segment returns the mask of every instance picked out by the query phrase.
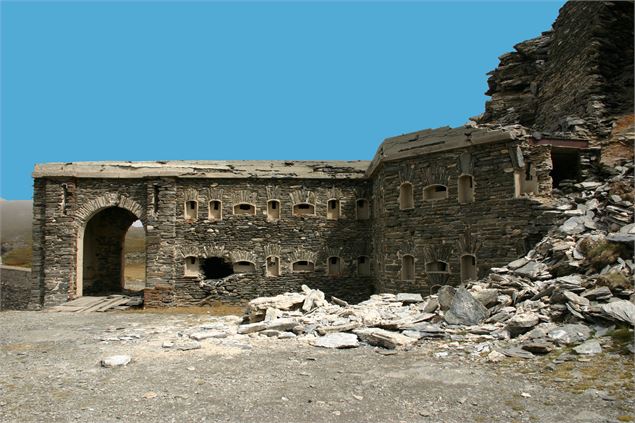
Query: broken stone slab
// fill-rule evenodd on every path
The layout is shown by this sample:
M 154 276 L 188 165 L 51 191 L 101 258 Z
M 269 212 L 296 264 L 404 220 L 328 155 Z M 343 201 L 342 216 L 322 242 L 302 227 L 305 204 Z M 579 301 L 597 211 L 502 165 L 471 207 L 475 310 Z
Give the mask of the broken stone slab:
M 252 322 L 263 320 L 268 308 L 272 308 L 285 311 L 291 310 L 300 307 L 300 305 L 304 303 L 306 295 L 301 293 L 286 293 L 272 297 L 262 297 L 251 300 L 248 304 L 246 312 Z
M 529 261 L 528 263 L 521 267 L 512 271 L 516 274 L 521 276 L 525 276 L 531 279 L 536 279 L 540 275 L 547 270 L 547 266 L 545 264 L 534 261 Z
M 199 349 L 201 348 L 201 344 L 198 342 L 193 340 L 191 341 L 178 340 L 180 341 L 175 342 L 172 348 L 176 349 L 180 351 L 187 351 Z
M 353 331 L 360 339 L 370 345 L 383 347 L 389 349 L 398 349 L 405 348 L 412 345 L 416 342 L 416 339 L 411 338 L 401 334 L 377 328 L 363 328 Z
M 286 331 L 292 329 L 298 325 L 298 321 L 294 318 L 282 318 L 274 320 L 267 322 L 260 322 L 247 324 L 239 326 L 237 332 L 239 334 L 246 334 L 263 331 L 264 330 L 271 330 Z
M 116 355 L 108 357 L 101 360 L 101 367 L 109 368 L 125 366 L 131 362 L 132 357 L 128 355 Z
M 502 349 L 500 352 L 506 356 L 511 357 L 517 358 L 528 359 L 534 358 L 534 355 L 532 353 L 521 348 L 516 346 L 517 347 L 511 347 L 506 349 Z
M 358 328 L 361 326 L 361 322 L 352 322 L 344 324 L 329 326 L 321 326 L 316 329 L 319 335 L 325 335 L 330 333 L 343 332 L 348 332 Z
M 581 296 L 590 300 L 606 300 L 612 297 L 612 293 L 609 288 L 605 286 L 601 286 L 593 289 L 588 289 L 581 293 Z
M 527 264 L 530 261 L 523 257 L 523 258 L 518 259 L 513 261 L 509 263 L 506 267 L 511 270 L 515 270 L 522 267 Z
M 558 229 L 562 232 L 569 235 L 580 234 L 585 231 L 584 218 L 575 216 L 566 220 Z
M 420 310 L 424 313 L 434 313 L 439 307 L 439 303 L 437 298 L 435 297 L 429 297 L 428 299 Z
M 628 244 L 632 246 L 635 241 L 635 234 L 626 234 L 616 233 L 614 234 L 609 234 L 606 239 L 609 241 L 617 243 L 623 243 Z
M 626 323 L 632 326 L 635 326 L 635 306 L 632 302 L 625 300 L 618 300 L 605 304 L 601 304 L 601 310 L 604 315 L 616 320 Z
M 570 302 L 576 304 L 580 306 L 588 306 L 590 305 L 590 301 L 586 298 L 579 296 L 576 294 L 570 291 L 566 290 L 561 294 Z
M 206 339 L 213 338 L 225 338 L 228 336 L 227 332 L 222 331 L 210 330 L 206 330 L 208 331 L 197 332 L 190 334 L 190 338 L 199 341 Z
M 447 323 L 457 325 L 467 325 L 467 326 L 479 324 L 487 317 L 487 309 L 464 288 L 461 287 L 457 289 L 450 306 L 449 310 L 445 313 L 444 318 Z
M 576 353 L 580 355 L 593 355 L 601 353 L 602 349 L 600 344 L 597 340 L 593 339 L 585 342 L 573 348 Z
M 359 346 L 358 338 L 356 334 L 350 333 L 334 332 L 318 338 L 310 342 L 311 345 L 318 347 L 334 349 L 355 348 Z
M 323 306 L 327 304 L 325 300 L 325 296 L 323 292 L 319 290 L 309 290 L 303 303 L 301 308 L 304 313 L 309 312 L 315 308 Z M 305 286 L 303 285 L 303 291 Z
M 524 313 L 518 313 L 509 319 L 506 324 L 505 328 L 509 333 L 511 337 L 515 337 L 519 335 L 527 332 L 536 325 L 540 322 L 540 318 L 538 314 L 533 312 L 526 312 Z
M 398 293 L 396 299 L 398 302 L 402 302 L 404 304 L 409 304 L 423 302 L 423 298 L 422 298 L 421 294 L 409 293 Z

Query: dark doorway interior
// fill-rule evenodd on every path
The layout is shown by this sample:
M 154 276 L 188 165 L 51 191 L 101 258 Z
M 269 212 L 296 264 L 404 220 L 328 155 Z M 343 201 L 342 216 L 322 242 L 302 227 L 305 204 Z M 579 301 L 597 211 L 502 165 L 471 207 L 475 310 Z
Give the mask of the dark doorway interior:
M 234 273 L 233 269 L 233 265 L 229 262 L 220 257 L 212 257 L 203 259 L 201 266 L 202 271 L 204 275 L 205 279 L 220 279 L 230 275 Z
M 553 148 L 551 153 L 552 163 L 552 170 L 550 174 L 553 180 L 553 188 L 560 188 L 560 183 L 564 180 L 571 180 L 576 181 L 579 179 L 580 169 L 580 161 L 579 152 L 575 149 L 561 149 Z

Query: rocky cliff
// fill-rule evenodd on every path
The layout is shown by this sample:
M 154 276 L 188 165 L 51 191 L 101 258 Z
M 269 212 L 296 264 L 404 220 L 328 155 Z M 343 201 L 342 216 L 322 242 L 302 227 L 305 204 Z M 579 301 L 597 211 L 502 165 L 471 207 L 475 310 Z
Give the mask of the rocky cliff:
M 618 117 L 633 113 L 633 1 L 621 2 L 568 2 L 562 8 L 552 30 L 545 32 L 538 37 L 518 44 L 514 47 L 515 51 L 501 56 L 499 66 L 489 74 L 487 95 L 492 97 L 486 104 L 485 113 L 477 119 L 478 123 L 510 124 L 519 123 L 539 132 L 562 136 L 602 139 L 608 137 Z

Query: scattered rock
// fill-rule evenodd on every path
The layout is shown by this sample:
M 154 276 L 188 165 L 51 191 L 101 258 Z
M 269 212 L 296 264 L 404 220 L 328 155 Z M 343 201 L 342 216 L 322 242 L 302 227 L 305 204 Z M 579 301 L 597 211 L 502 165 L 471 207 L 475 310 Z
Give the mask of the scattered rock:
M 582 355 L 593 355 L 598 354 L 602 352 L 602 348 L 597 340 L 589 340 L 573 348 L 576 353 Z
M 319 347 L 340 349 L 345 348 L 355 348 L 359 346 L 358 338 L 356 334 L 350 333 L 340 333 L 331 333 L 324 336 L 318 338 L 311 342 L 311 345 Z
M 114 355 L 101 360 L 101 367 L 109 368 L 125 366 L 131 362 L 131 356 L 125 355 Z
M 458 288 L 453 298 L 449 309 L 444 316 L 446 322 L 450 324 L 461 325 L 476 325 L 483 321 L 487 315 L 487 309 L 478 301 L 464 288 Z

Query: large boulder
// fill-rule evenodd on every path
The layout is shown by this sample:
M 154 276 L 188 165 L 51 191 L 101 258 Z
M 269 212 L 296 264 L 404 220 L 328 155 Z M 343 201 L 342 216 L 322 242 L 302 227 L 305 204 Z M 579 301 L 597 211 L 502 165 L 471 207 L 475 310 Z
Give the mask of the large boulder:
M 450 324 L 461 325 L 475 325 L 480 323 L 487 317 L 487 310 L 483 304 L 477 300 L 464 288 L 458 288 L 452 300 L 449 310 L 446 312 L 444 317 L 446 322 Z

